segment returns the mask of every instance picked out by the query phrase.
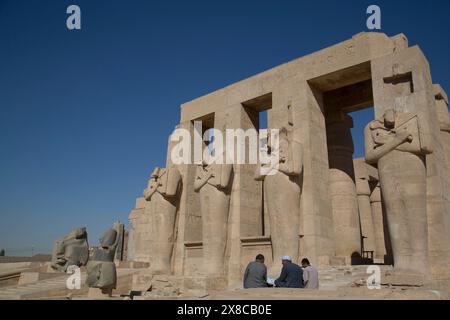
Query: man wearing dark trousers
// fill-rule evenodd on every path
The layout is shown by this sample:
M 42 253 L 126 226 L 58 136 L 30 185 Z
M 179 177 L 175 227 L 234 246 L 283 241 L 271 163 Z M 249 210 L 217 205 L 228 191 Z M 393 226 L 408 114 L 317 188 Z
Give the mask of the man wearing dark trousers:
M 275 280 L 275 287 L 296 288 L 303 288 L 303 271 L 301 267 L 294 263 L 292 263 L 292 258 L 289 256 L 282 256 L 282 263 L 283 267 L 279 278 Z

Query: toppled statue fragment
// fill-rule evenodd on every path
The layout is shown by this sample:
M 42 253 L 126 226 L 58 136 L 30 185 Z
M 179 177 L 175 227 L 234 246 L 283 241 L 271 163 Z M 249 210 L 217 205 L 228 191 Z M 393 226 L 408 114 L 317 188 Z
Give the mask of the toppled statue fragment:
M 52 255 L 51 266 L 54 270 L 65 272 L 69 266 L 74 265 L 80 267 L 86 265 L 89 257 L 89 245 L 88 245 L 86 228 L 83 227 L 75 229 L 65 236 L 55 241 Z
M 87 274 L 88 274 L 86 282 L 89 287 L 101 289 L 103 294 L 111 295 L 113 289 L 115 289 L 117 281 L 116 268 L 114 261 L 115 254 L 118 241 L 118 232 L 112 228 L 104 232 L 104 233 L 100 239 L 100 246 L 93 248 L 92 255 L 87 265 Z

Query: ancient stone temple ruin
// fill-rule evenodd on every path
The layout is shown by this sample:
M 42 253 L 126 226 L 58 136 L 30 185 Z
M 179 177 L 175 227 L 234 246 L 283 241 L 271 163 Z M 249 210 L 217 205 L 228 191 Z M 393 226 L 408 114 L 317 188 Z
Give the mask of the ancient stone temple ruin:
M 265 254 L 270 273 L 274 276 L 279 272 L 280 256 L 291 255 L 296 263 L 305 256 L 316 266 L 360 264 L 393 264 L 395 273 L 424 281 L 450 278 L 450 119 L 447 95 L 439 85 L 433 84 L 427 60 L 418 46 L 409 46 L 407 38 L 402 34 L 390 37 L 382 33 L 361 33 L 344 42 L 281 65 L 182 105 L 180 122 L 177 127 L 187 129 L 195 136 L 194 121 L 201 121 L 203 132 L 212 128 L 225 129 L 260 129 L 260 115 L 266 111 L 268 129 L 280 129 L 280 170 L 274 175 L 263 177 L 254 176 L 260 164 L 174 164 L 170 156 L 175 143 L 169 139 L 166 168 L 156 168 L 150 175 L 147 186 L 129 217 L 128 260 L 149 262 L 151 274 L 166 274 L 182 279 L 202 279 L 212 287 L 225 287 L 240 283 L 245 266 L 259 253 Z M 354 147 L 351 132 L 353 121 L 349 113 L 366 108 L 374 108 L 375 117 L 367 126 L 364 133 L 365 158 L 353 159 Z

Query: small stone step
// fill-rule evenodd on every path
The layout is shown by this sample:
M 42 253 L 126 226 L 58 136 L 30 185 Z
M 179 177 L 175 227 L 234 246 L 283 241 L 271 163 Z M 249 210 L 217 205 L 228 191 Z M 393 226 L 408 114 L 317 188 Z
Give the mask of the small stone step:
M 32 289 L 37 289 L 42 288 L 42 285 L 28 285 L 24 287 L 21 288 Z
M 10 288 L 6 289 L 0 292 L 3 292 L 1 293 L 5 292 L 4 293 L 15 292 L 23 291 L 23 288 Z
M 23 291 L 11 291 L 9 292 L 3 292 L 0 294 L 7 295 L 20 295 L 24 293 Z
M 38 283 L 49 284 L 59 284 L 66 283 L 67 279 L 65 278 L 61 279 L 55 279 L 43 281 L 42 281 Z
M 20 299 L 20 296 L 16 296 L 12 295 L 10 296 L 0 296 L 0 300 L 16 300 Z

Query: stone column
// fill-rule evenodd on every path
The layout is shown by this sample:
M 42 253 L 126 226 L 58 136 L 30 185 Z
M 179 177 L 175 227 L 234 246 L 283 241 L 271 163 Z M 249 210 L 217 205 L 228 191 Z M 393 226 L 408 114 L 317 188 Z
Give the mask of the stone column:
M 367 164 L 366 164 L 364 158 L 354 159 L 355 174 L 356 182 L 356 188 L 359 212 L 359 216 L 361 227 L 361 231 L 362 241 L 363 247 L 361 248 L 365 251 L 376 251 L 375 241 L 374 226 L 372 213 L 370 199 L 370 195 L 369 176 L 366 169 Z
M 336 242 L 336 255 L 345 258 L 347 264 L 351 263 L 351 258 L 352 254 L 356 253 L 360 254 L 361 248 L 360 225 L 358 215 L 358 207 L 353 164 L 353 156 L 354 148 L 350 130 L 353 126 L 353 122 L 351 117 L 341 112 L 335 112 L 326 115 L 327 135 L 330 183 L 330 191 Z
M 193 262 L 189 258 L 188 250 L 185 243 L 202 242 L 202 232 L 201 215 L 199 195 L 194 189 L 193 185 L 195 180 L 196 166 L 193 164 L 183 164 L 177 166 L 182 178 L 182 184 L 178 217 L 177 222 L 177 226 L 176 241 L 174 247 L 173 269 L 175 275 L 179 276 L 183 275 L 187 276 L 191 276 L 191 270 L 195 267 Z M 190 160 L 193 161 L 194 131 L 194 126 L 192 121 L 184 121 L 179 124 L 178 128 L 189 131 L 191 139 L 190 143 L 191 147 L 191 153 Z M 172 164 L 169 153 L 166 161 L 168 166 Z
M 120 221 L 114 223 L 113 227 L 117 232 L 117 244 L 115 254 L 115 261 L 117 262 L 122 261 L 127 259 L 124 256 L 125 250 L 124 246 L 125 242 L 125 230 L 124 223 L 123 225 Z
M 374 263 L 384 263 L 385 261 L 386 249 L 384 229 L 383 214 L 383 208 L 382 204 L 381 191 L 379 181 L 371 192 L 370 197 L 370 201 L 372 218 L 373 224 L 375 243 L 375 248 Z
M 446 214 L 440 219 L 435 219 L 435 225 L 441 229 L 435 229 L 435 233 L 430 234 L 431 240 L 430 238 L 431 243 L 436 242 L 436 247 L 439 248 L 436 253 L 431 252 L 430 256 L 443 256 L 443 252 L 447 252 L 446 263 L 444 262 L 445 258 L 440 260 L 440 267 L 434 267 L 436 278 L 450 279 L 450 268 L 442 266 L 449 263 L 450 263 L 450 114 L 448 108 L 448 97 L 446 93 L 440 85 L 433 85 L 433 92 L 435 99 L 436 113 L 440 131 L 440 143 L 442 146 L 442 152 L 441 159 L 443 160 L 444 174 L 443 180 L 440 184 L 442 187 L 442 193 L 444 200 Z M 438 186 L 439 181 L 436 181 L 436 186 Z
M 440 85 L 433 85 L 433 90 L 435 98 L 436 107 L 437 115 L 439 123 L 440 131 L 440 137 L 443 148 L 446 169 L 446 173 L 447 183 L 445 187 L 446 191 L 443 194 L 447 196 L 447 200 L 450 200 L 450 114 L 448 110 L 448 100 L 447 95 Z M 446 215 L 450 217 L 450 212 Z M 450 228 L 449 231 L 450 234 Z
M 128 246 L 128 256 L 129 260 L 133 261 L 144 262 L 149 262 L 149 256 L 145 250 L 145 246 L 143 242 L 143 235 L 148 227 L 147 221 L 147 217 L 145 215 L 145 208 L 146 202 L 144 197 L 140 197 L 136 199 L 136 203 L 135 207 L 132 211 L 129 216 L 130 230 Z
M 449 243 L 445 221 L 450 208 L 444 187 L 446 178 L 444 153 L 440 133 L 435 101 L 428 62 L 418 46 L 414 46 L 371 61 L 373 92 L 376 118 L 381 120 L 387 111 L 392 110 L 398 114 L 416 114 L 420 127 L 411 134 L 415 143 L 420 142 L 417 154 L 394 150 L 380 158 L 378 165 L 380 180 L 387 218 L 394 259 L 394 266 L 397 271 L 409 270 L 426 280 L 431 274 L 435 279 L 448 276 L 448 267 L 443 267 L 449 264 Z M 394 223 L 390 220 L 403 215 L 407 220 Z M 395 229 L 396 225 L 409 233 Z
M 136 210 L 132 210 L 129 216 L 128 231 L 127 252 L 127 260 L 130 261 L 134 261 L 134 253 L 135 239 L 134 241 L 135 234 L 135 230 L 137 223 L 138 214 L 134 211 Z
M 327 143 L 325 119 L 323 109 L 322 94 L 306 81 L 300 80 L 292 85 L 296 94 L 283 95 L 279 93 L 278 97 L 291 96 L 294 122 L 294 131 L 297 139 L 303 146 L 303 158 L 302 191 L 300 209 L 300 248 L 302 257 L 307 257 L 313 264 L 326 267 L 335 262 L 335 238 L 331 205 L 329 177 L 329 168 L 327 152 Z M 283 88 L 290 88 L 283 83 Z
M 231 196 L 234 177 L 233 164 L 227 164 L 226 157 L 222 157 L 222 161 L 216 159 L 217 163 L 208 164 L 205 162 L 197 167 L 196 176 L 194 182 L 194 190 L 200 195 L 200 208 L 202 216 L 202 226 L 203 270 L 204 274 L 209 278 L 225 277 L 228 274 L 226 256 L 229 249 L 228 237 L 229 235 L 229 221 L 231 202 Z M 214 128 L 221 131 L 224 145 L 222 150 L 226 155 L 226 138 L 223 134 L 228 127 L 227 118 L 227 114 L 216 113 L 214 120 Z M 220 143 L 217 135 L 213 140 Z M 213 146 L 217 152 L 216 146 Z
M 258 142 L 256 140 L 252 142 L 250 137 L 243 141 L 234 136 L 234 150 L 228 155 L 234 154 L 233 179 L 230 202 L 230 208 L 228 224 L 227 254 L 226 258 L 228 263 L 228 279 L 229 285 L 240 285 L 242 281 L 242 277 L 247 261 L 243 263 L 242 258 L 244 254 L 241 245 L 241 238 L 263 236 L 263 220 L 261 215 L 262 207 L 262 182 L 254 180 L 254 175 L 257 164 L 247 164 L 250 158 L 249 151 L 249 144 Z M 259 117 L 258 112 L 249 108 L 245 108 L 239 103 L 228 106 L 225 111 L 216 112 L 216 126 L 221 127 L 226 126 L 227 129 L 241 129 L 244 131 L 251 129 L 258 129 L 259 125 L 258 121 Z M 241 144 L 245 145 L 246 164 L 238 164 L 236 160 L 238 156 L 238 146 Z
M 215 181 L 210 183 L 206 183 L 203 187 L 198 188 L 201 200 L 202 222 L 203 246 L 203 270 L 206 276 L 224 276 L 225 257 L 227 245 L 227 241 L 228 219 L 230 203 L 230 190 L 223 190 L 226 188 L 230 189 L 229 180 L 231 179 L 227 178 L 220 189 L 215 185 L 220 183 Z M 224 170 L 231 171 L 231 165 L 214 165 L 206 169 L 213 171 L 214 176 L 220 176 Z M 199 173 L 196 179 L 199 181 L 202 173 L 199 168 Z
M 147 243 L 150 254 L 150 269 L 156 274 L 170 274 L 172 270 L 171 264 L 176 232 L 175 226 L 178 203 L 178 199 L 174 197 L 173 198 L 169 198 L 156 191 L 151 200 L 148 203 L 151 222 L 149 225 L 149 239 Z

